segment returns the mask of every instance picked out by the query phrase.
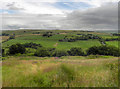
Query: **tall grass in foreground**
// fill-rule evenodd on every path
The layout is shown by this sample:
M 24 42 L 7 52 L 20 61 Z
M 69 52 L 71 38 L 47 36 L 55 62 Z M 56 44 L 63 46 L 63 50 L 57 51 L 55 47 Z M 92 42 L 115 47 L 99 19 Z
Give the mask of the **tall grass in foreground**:
M 109 58 L 107 59 L 79 59 L 78 57 L 74 57 L 74 60 L 64 58 L 60 60 L 59 59 L 55 60 L 51 58 L 46 59 L 42 60 L 20 60 L 20 57 L 19 60 L 13 57 L 14 58 L 4 60 L 3 63 L 3 70 L 2 68 L 3 74 L 3 87 L 117 87 L 118 85 L 118 64 L 116 59 L 113 59 L 115 60 Z

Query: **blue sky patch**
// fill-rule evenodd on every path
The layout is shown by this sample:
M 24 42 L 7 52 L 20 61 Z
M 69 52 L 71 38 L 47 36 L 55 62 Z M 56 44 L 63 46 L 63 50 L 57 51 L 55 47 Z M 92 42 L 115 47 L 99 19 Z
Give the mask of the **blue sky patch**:
M 54 6 L 59 9 L 71 10 L 84 9 L 91 7 L 91 5 L 81 2 L 57 2 L 53 4 L 55 5 Z
M 14 14 L 18 12 L 14 10 L 12 10 L 0 9 L 0 13 L 5 13 L 6 12 L 10 14 Z

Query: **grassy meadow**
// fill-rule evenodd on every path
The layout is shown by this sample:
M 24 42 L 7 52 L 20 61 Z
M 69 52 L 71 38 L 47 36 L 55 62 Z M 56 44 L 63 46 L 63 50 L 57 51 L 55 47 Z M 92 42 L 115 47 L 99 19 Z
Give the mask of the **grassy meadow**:
M 57 30 L 49 30 L 54 34 L 50 37 L 43 37 L 42 35 L 47 32 L 50 32 L 46 30 L 16 30 L 14 31 L 3 31 L 3 33 L 6 33 L 10 35 L 8 36 L 2 36 L 2 48 L 5 49 L 6 56 L 2 57 L 2 82 L 3 82 L 2 86 L 5 87 L 117 87 L 118 85 L 118 57 L 101 55 L 97 55 L 77 56 L 72 56 L 52 57 L 40 57 L 34 56 L 34 52 L 38 49 L 28 48 L 26 48 L 27 52 L 24 54 L 7 55 L 9 47 L 14 44 L 19 43 L 23 44 L 32 42 L 37 44 L 41 44 L 43 47 L 50 48 L 55 48 L 58 50 L 69 50 L 74 47 L 78 47 L 82 48 L 83 51 L 86 52 L 86 50 L 93 46 L 100 46 L 102 45 L 99 40 L 95 39 L 83 40 L 78 40 L 74 42 L 61 42 L 58 40 L 62 39 L 66 36 L 70 37 L 77 36 L 79 35 L 77 34 L 92 34 L 100 37 L 104 39 L 109 38 L 118 38 L 118 36 L 113 36 L 109 33 L 95 32 L 91 31 L 87 31 Z M 114 41 L 105 41 L 107 45 L 111 45 L 117 47 L 118 47 L 118 42 L 120 42 L 116 40 Z M 9 37 L 14 34 L 15 34 L 15 38 L 13 39 L 9 39 Z M 35 33 L 39 32 L 39 34 Z
M 118 76 L 118 72 L 117 74 L 118 69 L 117 68 L 118 62 L 118 58 L 112 57 L 96 57 L 92 56 L 86 57 L 74 57 L 70 56 L 66 57 L 62 57 L 58 59 L 57 59 L 53 57 L 49 58 L 49 57 L 42 58 L 36 57 L 31 57 L 27 56 L 25 57 L 9 57 L 5 60 L 3 60 L 3 65 L 2 69 L 3 75 L 3 87 L 9 86 L 10 87 L 117 87 L 118 85 L 118 80 L 117 82 Z

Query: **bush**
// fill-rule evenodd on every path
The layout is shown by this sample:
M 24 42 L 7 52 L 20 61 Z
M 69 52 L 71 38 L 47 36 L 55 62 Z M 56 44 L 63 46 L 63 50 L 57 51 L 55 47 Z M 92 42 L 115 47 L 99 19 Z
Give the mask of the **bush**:
M 87 55 L 93 54 L 94 55 L 98 54 L 99 48 L 96 46 L 94 46 L 90 48 L 87 50 Z
M 84 56 L 85 55 L 81 48 L 74 47 L 69 50 L 71 51 L 68 51 L 68 54 L 72 56 Z
M 101 55 L 107 55 L 116 56 L 120 56 L 120 49 L 116 48 L 118 47 L 104 45 L 103 47 L 103 45 L 101 46 L 96 47 L 98 46 L 94 46 L 88 49 L 87 52 L 88 55 L 93 54 L 94 55 L 98 55 L 96 54 Z
M 10 35 L 6 33 L 2 33 L 2 36 L 8 36 Z
M 8 38 L 11 39 L 15 39 L 15 35 L 12 35 Z
M 35 44 L 37 43 L 29 42 L 31 43 L 26 43 L 22 45 L 27 48 L 32 48 L 37 49 L 39 47 L 43 47 L 39 44 Z
M 54 54 L 52 55 L 56 57 L 67 56 L 69 54 L 65 51 L 59 50 L 56 50 Z
M 2 49 L 2 57 L 6 56 L 5 55 L 5 49 Z
M 36 56 L 43 57 L 50 56 L 50 53 L 48 49 L 43 47 L 38 49 L 37 49 L 34 55 Z
M 69 54 L 65 51 L 57 50 L 54 49 L 56 48 L 46 48 L 42 47 L 42 48 L 37 49 L 34 55 L 36 56 L 43 57 L 48 57 L 46 56 L 52 57 L 56 57 L 67 56 Z
M 44 37 L 48 37 L 52 36 L 52 33 L 51 32 L 47 32 L 42 35 Z
M 11 45 L 9 48 L 9 54 L 13 54 L 20 53 L 22 54 L 25 53 L 26 50 L 24 46 L 23 45 L 18 43 L 18 44 Z

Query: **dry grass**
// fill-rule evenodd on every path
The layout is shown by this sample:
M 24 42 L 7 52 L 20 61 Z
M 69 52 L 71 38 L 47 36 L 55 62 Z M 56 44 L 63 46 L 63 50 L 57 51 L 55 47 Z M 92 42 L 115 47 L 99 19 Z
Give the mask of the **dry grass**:
M 49 83 L 44 85 L 46 86 L 52 84 L 51 86 L 56 87 L 69 87 L 67 86 L 76 87 L 100 87 L 104 86 L 109 87 L 115 87 L 117 84 L 117 80 L 113 80 L 115 76 L 111 74 L 115 72 L 111 72 L 114 70 L 110 70 L 110 68 L 106 66 L 112 64 L 117 63 L 118 59 L 119 58 L 111 58 L 103 59 L 105 58 L 95 59 L 80 59 L 77 57 L 75 58 L 74 56 L 74 60 L 64 58 L 62 59 L 56 59 L 53 57 L 49 58 L 31 57 L 27 56 L 29 57 L 10 57 L 5 60 L 3 60 L 3 85 L 4 87 L 13 86 L 32 86 L 34 87 L 41 86 L 41 85 L 34 83 L 34 76 L 36 80 L 35 82 L 39 81 L 39 77 L 42 77 L 44 81 L 43 83 L 47 83 L 45 82 Z M 73 73 L 71 71 L 75 72 L 73 76 L 71 77 L 75 78 L 72 80 L 68 77 L 66 77 L 70 75 L 69 73 Z M 65 68 L 60 66 L 64 64 L 66 66 L 67 64 L 67 66 L 63 72 L 61 72 L 62 67 L 63 69 Z M 30 83 L 33 82 L 32 84 Z M 108 85 L 111 84 L 113 85 Z M 65 71 L 66 73 L 64 73 Z M 65 74 L 67 73 L 67 75 Z M 24 84 L 23 82 L 24 80 Z M 29 77 L 30 76 L 32 77 Z M 50 82 L 47 82 L 48 81 Z M 68 82 L 69 81 L 71 82 Z
M 56 47 L 57 47 L 58 43 L 57 43 L 53 46 Z
M 23 35 L 17 35 L 14 37 L 19 37 L 28 36 L 39 35 L 41 36 L 43 34 L 23 34 L 25 35 L 21 34 Z
M 62 34 L 68 34 L 66 33 L 59 33 Z
M 10 37 L 8 36 L 2 36 L 2 38 L 1 37 L 0 40 L 2 39 L 3 42 L 4 41 L 6 40 Z

